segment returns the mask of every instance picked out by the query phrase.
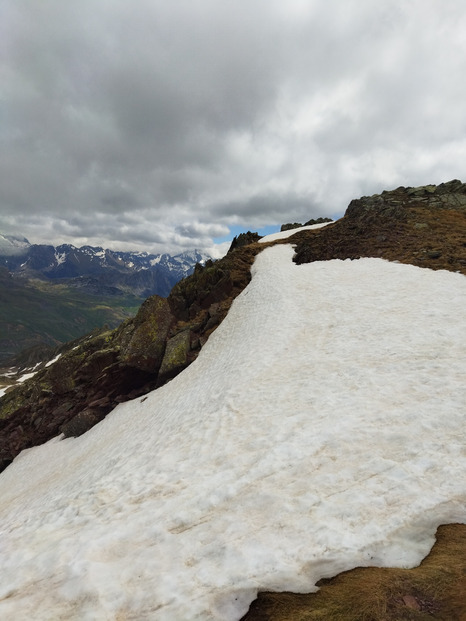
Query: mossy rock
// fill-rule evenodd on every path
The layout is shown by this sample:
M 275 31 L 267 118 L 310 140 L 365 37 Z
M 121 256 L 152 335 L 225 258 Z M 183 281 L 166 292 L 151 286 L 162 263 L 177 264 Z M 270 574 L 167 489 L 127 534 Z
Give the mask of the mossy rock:
M 161 365 L 165 349 L 165 344 L 173 319 L 167 299 L 152 295 L 142 306 L 134 321 L 135 328 L 127 345 L 123 342 L 120 354 L 121 360 L 125 364 L 150 373 L 157 373 Z
M 190 341 L 191 337 L 190 330 L 184 330 L 167 341 L 165 353 L 159 372 L 159 384 L 165 383 L 169 379 L 173 377 L 177 374 L 189 364 Z
M 87 408 L 81 412 L 80 412 L 69 421 L 62 425 L 61 430 L 65 437 L 80 437 L 104 418 L 104 414 L 99 409 Z

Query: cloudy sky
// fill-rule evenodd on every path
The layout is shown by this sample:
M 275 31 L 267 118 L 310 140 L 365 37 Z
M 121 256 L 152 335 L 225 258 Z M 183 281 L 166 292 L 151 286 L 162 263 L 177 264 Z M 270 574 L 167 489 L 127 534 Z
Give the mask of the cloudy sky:
M 341 217 L 350 199 L 403 185 L 438 183 L 456 178 L 466 181 L 466 8 L 462 0 L 204 0 L 0 0 L 1 79 L 0 84 L 0 232 L 26 236 L 32 242 L 91 244 L 114 248 L 176 253 L 194 247 L 218 253 L 217 244 L 241 230 L 276 230 L 280 223 L 322 216 Z

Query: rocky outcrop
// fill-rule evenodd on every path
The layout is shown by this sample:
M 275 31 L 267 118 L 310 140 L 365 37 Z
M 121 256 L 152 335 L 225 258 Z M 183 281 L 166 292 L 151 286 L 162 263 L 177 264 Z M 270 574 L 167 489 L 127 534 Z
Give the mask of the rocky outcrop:
M 242 233 L 234 237 L 228 251 L 229 252 L 246 245 L 257 242 L 261 239 L 261 236 L 256 232 L 247 231 L 246 233 Z
M 295 229 L 303 226 L 307 226 L 319 224 L 323 224 L 328 222 L 332 222 L 331 218 L 324 217 L 320 217 L 316 219 L 311 219 L 303 224 L 299 223 L 290 223 L 282 224 L 280 230 L 281 232 Z
M 187 367 L 190 362 L 190 352 L 192 348 L 191 343 L 191 332 L 189 328 L 178 333 L 167 341 L 165 350 L 158 376 L 158 384 L 161 385 L 178 374 L 182 370 Z
M 123 363 L 149 373 L 157 374 L 161 364 L 170 327 L 173 322 L 173 317 L 167 299 L 156 296 L 152 296 L 143 303 L 136 317 L 129 327 L 129 324 L 122 334 L 120 353 L 120 358 Z
M 294 222 L 295 223 L 290 223 L 282 224 L 280 228 L 280 232 L 282 232 L 299 228 L 303 226 L 303 224 L 302 223 Z

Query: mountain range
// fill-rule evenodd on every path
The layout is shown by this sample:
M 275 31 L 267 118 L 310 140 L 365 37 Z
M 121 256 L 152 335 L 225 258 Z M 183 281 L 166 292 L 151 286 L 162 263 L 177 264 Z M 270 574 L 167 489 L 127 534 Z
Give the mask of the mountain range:
M 195 250 L 172 256 L 165 254 L 156 255 L 143 252 L 119 252 L 97 247 L 85 246 L 80 248 L 67 244 L 57 246 L 30 244 L 26 238 L 4 235 L 0 235 L 0 364 L 4 364 L 24 350 L 39 347 L 41 352 L 44 344 L 53 347 L 83 335 L 95 328 L 106 324 L 113 328 L 125 318 L 134 314 L 144 299 L 153 294 L 167 296 L 176 282 L 193 272 L 196 263 L 204 264 L 210 257 Z
M 35 374 L 0 399 L 0 456 L 6 469 L 0 477 L 0 540 L 3 551 L 0 610 L 6 618 L 133 618 L 162 621 L 177 619 L 276 621 L 325 619 L 395 621 L 464 619 L 465 613 L 466 544 L 464 410 L 466 267 L 466 185 L 457 180 L 437 186 L 404 187 L 351 201 L 342 219 L 327 225 L 289 231 L 238 246 L 216 263 L 208 263 L 175 285 L 167 298 L 150 296 L 135 315 L 113 330 L 103 330 L 62 347 L 53 359 L 30 372 Z
M 89 246 L 76 247 L 67 243 L 58 246 L 30 244 L 27 239 L 12 236 L 0 235 L 0 266 L 6 267 L 11 274 L 25 278 L 46 279 L 52 281 L 65 281 L 83 291 L 91 294 L 104 292 L 111 294 L 127 293 L 145 298 L 154 294 L 167 296 L 174 284 L 191 273 L 197 263 L 202 264 L 211 257 L 196 250 L 189 251 L 173 256 L 166 254 L 151 254 L 144 252 L 124 252 Z

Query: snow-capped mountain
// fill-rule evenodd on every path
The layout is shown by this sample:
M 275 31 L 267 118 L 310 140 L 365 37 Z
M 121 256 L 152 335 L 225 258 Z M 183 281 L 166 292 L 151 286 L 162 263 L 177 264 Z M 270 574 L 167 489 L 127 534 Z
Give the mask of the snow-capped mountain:
M 188 251 L 174 256 L 166 254 L 151 254 L 144 252 L 128 252 L 114 251 L 100 247 L 85 246 L 78 248 L 69 244 L 63 244 L 58 246 L 30 244 L 25 238 L 21 239 L 10 236 L 0 236 L 0 266 L 6 267 L 10 273 L 26 277 L 45 278 L 49 280 L 64 279 L 77 279 L 75 285 L 90 291 L 100 291 L 104 288 L 111 287 L 141 296 L 156 294 L 166 296 L 176 282 L 190 274 L 197 263 L 204 264 L 210 257 L 197 250 Z

